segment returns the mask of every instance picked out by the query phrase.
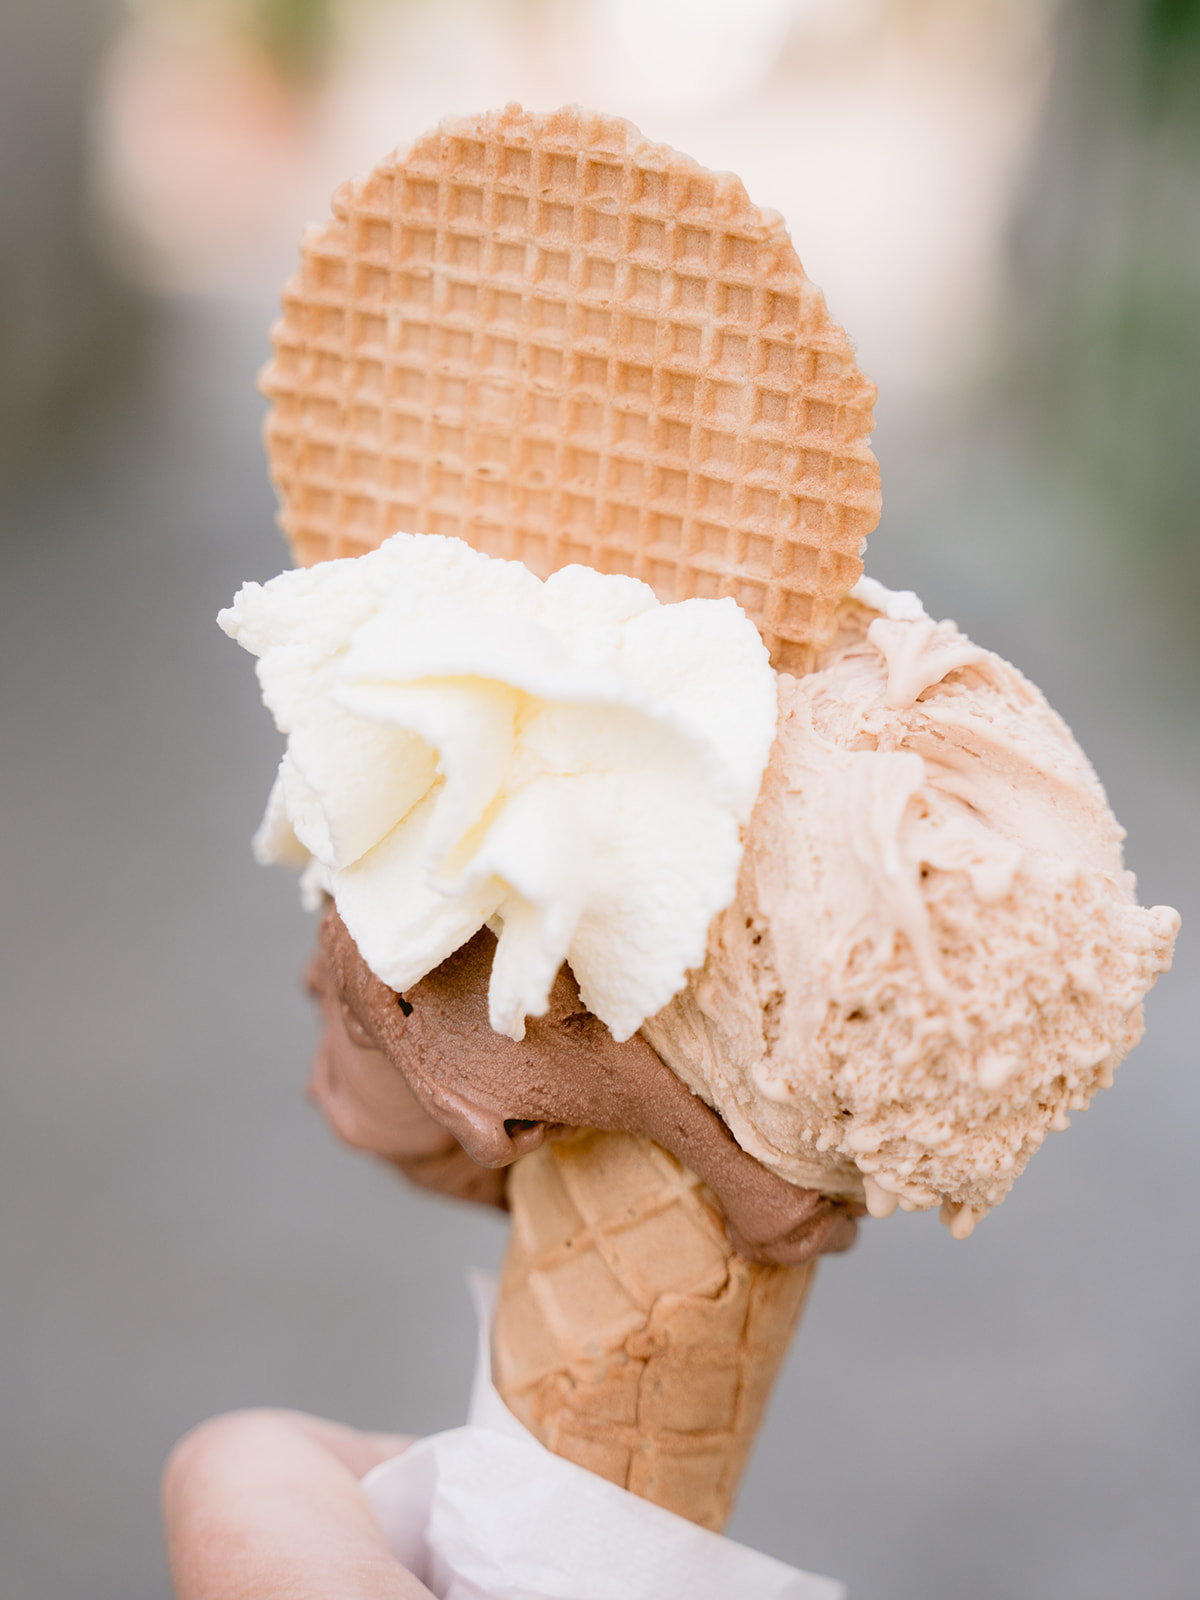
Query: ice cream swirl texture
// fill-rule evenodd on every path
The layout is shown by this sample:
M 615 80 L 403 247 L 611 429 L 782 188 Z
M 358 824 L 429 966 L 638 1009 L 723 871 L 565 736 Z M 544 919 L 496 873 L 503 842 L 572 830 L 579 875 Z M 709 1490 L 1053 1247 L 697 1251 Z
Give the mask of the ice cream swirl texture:
M 1122 835 L 1097 777 L 1063 721 L 1016 668 L 926 614 L 916 598 L 864 579 L 840 609 L 838 632 L 811 674 L 780 678 L 780 727 L 749 830 L 737 897 L 713 922 L 706 961 L 682 992 L 642 1030 L 661 1057 L 718 1111 L 744 1148 L 792 1182 L 866 1200 L 874 1214 L 939 1205 L 959 1237 L 1004 1196 L 1048 1131 L 1064 1129 L 1142 1036 L 1142 998 L 1170 962 L 1179 915 L 1168 907 L 1141 908 L 1122 860 Z

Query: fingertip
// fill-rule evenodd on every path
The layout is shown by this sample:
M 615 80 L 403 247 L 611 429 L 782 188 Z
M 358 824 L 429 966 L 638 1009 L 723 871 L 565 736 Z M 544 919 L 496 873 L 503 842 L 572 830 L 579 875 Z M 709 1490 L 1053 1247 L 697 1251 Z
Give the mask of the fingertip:
M 376 1458 L 362 1469 L 360 1476 L 364 1476 L 375 1467 L 406 1453 L 416 1441 L 414 1436 L 387 1433 L 371 1433 L 363 1435 L 364 1444 L 376 1453 Z

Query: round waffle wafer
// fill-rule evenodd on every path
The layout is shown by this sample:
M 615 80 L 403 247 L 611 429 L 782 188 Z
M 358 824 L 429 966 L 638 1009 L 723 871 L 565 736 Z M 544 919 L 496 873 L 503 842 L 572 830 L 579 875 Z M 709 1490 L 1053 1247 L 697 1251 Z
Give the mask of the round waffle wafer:
M 398 530 L 453 535 L 489 554 L 522 561 L 542 578 L 570 562 L 646 580 L 663 601 L 731 595 L 761 629 L 777 668 L 802 671 L 830 626 L 835 605 L 861 573 L 861 550 L 880 513 L 879 468 L 868 446 L 875 389 L 856 367 L 852 347 L 803 269 L 778 215 L 752 206 L 738 178 L 709 172 L 621 120 L 571 108 L 540 116 L 516 107 L 447 122 L 333 197 L 333 221 L 307 234 L 261 383 L 272 404 L 265 433 L 282 526 L 300 563 L 364 553 Z

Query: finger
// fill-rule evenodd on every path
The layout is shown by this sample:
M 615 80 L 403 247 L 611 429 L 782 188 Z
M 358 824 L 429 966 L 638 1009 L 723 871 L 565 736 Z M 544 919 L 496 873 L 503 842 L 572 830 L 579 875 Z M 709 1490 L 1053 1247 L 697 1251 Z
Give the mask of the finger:
M 281 1411 L 269 1413 L 300 1432 L 334 1456 L 357 1478 L 361 1478 L 375 1466 L 404 1452 L 414 1441 L 412 1436 L 388 1433 L 367 1433 L 333 1421 L 298 1412 Z
M 358 1471 L 395 1453 L 396 1438 L 385 1436 L 353 1436 L 353 1430 L 286 1413 L 249 1412 L 220 1417 L 191 1432 L 175 1449 L 164 1472 L 163 1505 L 169 1558 L 178 1600 L 291 1600 L 430 1600 L 429 1590 L 393 1558 L 357 1477 Z

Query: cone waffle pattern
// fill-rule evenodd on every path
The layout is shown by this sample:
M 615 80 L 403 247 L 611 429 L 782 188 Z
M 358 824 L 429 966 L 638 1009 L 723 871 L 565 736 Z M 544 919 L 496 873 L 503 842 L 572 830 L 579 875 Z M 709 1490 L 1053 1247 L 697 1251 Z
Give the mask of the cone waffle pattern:
M 834 605 L 860 574 L 862 545 L 879 518 L 879 469 L 868 447 L 875 391 L 803 270 L 778 216 L 753 207 L 736 177 L 710 173 L 622 121 L 573 109 L 538 117 L 517 108 L 448 122 L 334 197 L 334 221 L 305 238 L 300 273 L 289 283 L 262 386 L 273 407 L 265 430 L 282 525 L 301 564 L 365 552 L 398 530 L 454 535 L 488 554 L 521 560 L 541 577 L 572 561 L 646 580 L 662 600 L 732 595 L 761 629 L 776 667 L 802 671 L 830 624 Z
M 807 1291 L 812 1267 L 785 1268 L 754 1265 L 733 1253 L 707 1189 L 669 1154 L 633 1136 L 588 1132 L 548 1143 L 513 1167 L 509 1189 L 513 1228 L 493 1331 L 494 1379 L 509 1408 L 555 1453 L 689 1519 L 719 1531 L 725 1523 L 769 1393 Z

